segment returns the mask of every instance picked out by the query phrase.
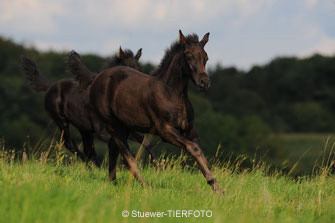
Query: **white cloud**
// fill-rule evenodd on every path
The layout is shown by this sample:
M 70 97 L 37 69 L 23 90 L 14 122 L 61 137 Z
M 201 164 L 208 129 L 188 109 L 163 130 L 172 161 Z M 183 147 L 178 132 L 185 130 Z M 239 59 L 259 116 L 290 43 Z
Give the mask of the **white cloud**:
M 320 38 L 319 42 L 317 42 L 311 50 L 313 52 L 322 53 L 320 54 L 329 55 L 335 55 L 335 38 L 330 38 L 326 36 L 322 36 L 324 37 Z
M 335 55 L 335 38 L 330 37 L 328 36 L 318 28 L 312 28 L 309 33 L 306 33 L 307 38 L 312 40 L 312 44 L 301 52 L 298 54 L 301 56 L 309 56 L 315 53 L 317 53 L 325 55 Z
M 53 41 L 40 40 L 38 41 L 24 41 L 24 45 L 28 47 L 37 47 L 39 50 L 44 51 L 54 50 L 59 51 L 64 51 L 62 52 L 70 51 L 68 50 L 73 48 L 69 45 L 69 44 L 61 42 Z
M 161 3 L 158 3 L 153 11 L 154 18 L 155 18 L 159 21 L 161 22 L 165 20 L 168 15 L 168 13 L 167 9 L 164 4 L 160 2 Z
M 102 49 L 101 53 L 106 56 L 112 55 L 112 54 L 116 52 L 116 51 L 120 46 L 124 48 L 123 49 L 125 48 L 124 43 L 127 40 L 124 38 L 119 38 L 115 37 L 111 39 L 102 43 L 102 45 L 101 49 Z
M 308 9 L 312 9 L 313 8 L 318 4 L 319 0 L 305 0 L 305 5 Z
M 251 1 L 247 0 L 228 0 L 224 1 L 220 0 L 207 1 L 203 0 L 183 0 L 185 1 L 172 0 L 168 1 L 164 0 L 139 0 L 135 1 L 131 0 L 121 0 L 109 1 L 105 0 L 99 1 L 83 0 L 83 13 L 82 17 L 89 23 L 93 23 L 100 27 L 111 27 L 134 28 L 139 28 L 151 26 L 163 28 L 175 27 L 177 25 L 189 27 L 193 27 L 204 23 L 223 15 L 235 13 L 236 15 L 245 18 L 258 12 L 264 8 L 272 5 L 276 0 L 255 0 Z M 72 16 L 71 14 L 66 16 Z
M 182 1 L 176 0 L 115 0 L 101 0 L 97 1 L 89 0 L 83 0 L 79 2 L 62 0 L 58 1 L 44 0 L 2 0 L 0 3 L 0 28 L 4 28 L 8 30 L 20 32 L 36 32 L 42 34 L 51 34 L 59 31 L 57 25 L 57 19 L 61 18 L 66 21 L 78 20 L 78 23 L 85 24 L 92 29 L 98 30 L 116 28 L 135 28 L 139 29 L 150 26 L 161 29 L 175 27 L 185 27 L 190 28 L 213 21 L 218 17 L 225 15 L 233 15 L 236 17 L 246 18 L 260 11 L 265 7 L 271 6 L 275 0 L 225 0 L 227 1 L 217 0 L 208 1 L 204 0 L 186 0 Z
M 144 51 L 143 60 L 159 61 L 168 45 L 177 38 L 177 29 L 182 28 L 185 34 L 189 32 L 195 32 L 202 36 L 207 30 L 211 32 L 210 43 L 206 47 L 211 58 L 210 64 L 221 61 L 225 64 L 234 64 L 246 68 L 255 63 L 262 63 L 278 55 L 297 55 L 304 56 L 316 52 L 331 54 L 334 50 L 334 38 L 321 27 L 315 19 L 315 15 L 323 15 L 331 21 L 333 13 L 323 13 L 330 7 L 315 7 L 322 4 L 320 0 L 215 0 L 208 1 L 204 0 L 101 0 L 97 1 L 89 0 L 74 1 L 70 0 L 0 0 L 0 33 L 20 41 L 33 41 L 37 47 L 44 50 L 50 49 L 67 50 L 74 49 L 80 52 L 94 52 L 109 55 L 120 46 L 137 48 L 143 47 Z
M 3 30 L 10 30 L 14 32 L 36 33 L 45 34 L 51 34 L 57 32 L 53 17 L 56 15 L 61 15 L 63 8 L 57 3 L 53 1 L 31 0 L 2 0 L 0 3 L 0 27 Z

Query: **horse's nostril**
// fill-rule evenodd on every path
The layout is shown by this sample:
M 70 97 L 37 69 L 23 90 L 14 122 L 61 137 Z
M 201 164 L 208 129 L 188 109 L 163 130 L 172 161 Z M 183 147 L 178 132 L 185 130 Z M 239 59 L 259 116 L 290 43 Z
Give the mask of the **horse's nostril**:
M 199 84 L 200 87 L 203 88 L 209 88 L 210 86 L 210 81 L 206 79 L 200 79 Z
M 204 84 L 206 88 L 209 88 L 210 86 L 210 81 L 206 81 Z

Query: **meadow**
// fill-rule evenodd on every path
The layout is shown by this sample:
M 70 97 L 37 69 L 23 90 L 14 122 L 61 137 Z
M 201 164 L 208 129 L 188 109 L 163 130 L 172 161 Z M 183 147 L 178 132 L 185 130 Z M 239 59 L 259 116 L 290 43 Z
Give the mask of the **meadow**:
M 281 151 L 282 157 L 274 162 L 280 166 L 284 163 L 290 167 L 290 170 L 294 165 L 294 168 L 291 172 L 295 175 L 303 175 L 310 174 L 313 170 L 316 165 L 322 165 L 322 161 L 325 154 L 330 152 L 334 146 L 335 142 L 334 134 L 330 133 L 288 133 L 284 134 L 278 134 L 273 136 L 273 140 L 272 142 L 276 145 L 277 149 Z
M 36 154 L 25 152 L 17 153 L 2 148 L 0 155 L 0 221 L 8 223 L 15 222 L 33 223 L 44 222 L 149 222 L 253 222 L 335 222 L 335 206 L 333 205 L 335 197 L 335 177 L 330 174 L 333 163 L 331 156 L 323 156 L 324 163 L 315 169 L 314 174 L 297 177 L 292 177 L 280 170 L 270 170 L 270 166 L 261 161 L 255 161 L 253 167 L 246 169 L 242 169 L 241 164 L 245 158 L 242 157 L 221 163 L 212 159 L 214 172 L 220 184 L 225 189 L 225 194 L 221 196 L 211 190 L 196 166 L 187 156 L 182 154 L 177 157 L 169 157 L 160 160 L 157 168 L 154 164 L 141 166 L 142 175 L 150 185 L 148 189 L 137 183 L 124 167 L 120 166 L 118 170 L 118 180 L 114 184 L 108 181 L 106 164 L 101 168 L 86 165 L 67 153 L 60 142 Z M 172 213 L 163 217 L 132 217 L 133 211 L 146 212 L 157 212 Z M 196 217 L 192 215 L 178 217 L 178 210 L 197 211 L 206 211 L 207 215 Z M 121 217 L 124 210 L 129 212 L 129 217 Z

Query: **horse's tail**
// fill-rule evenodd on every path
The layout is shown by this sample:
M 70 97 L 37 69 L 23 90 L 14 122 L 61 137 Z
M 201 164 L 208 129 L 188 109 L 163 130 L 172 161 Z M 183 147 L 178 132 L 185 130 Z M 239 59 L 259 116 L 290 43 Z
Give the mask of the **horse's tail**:
M 31 87 L 36 91 L 38 92 L 43 91 L 47 91 L 50 85 L 50 82 L 49 82 L 45 79 L 41 75 L 40 71 L 39 71 L 35 62 L 29 58 L 24 56 L 21 56 L 21 65 L 26 76 L 26 77 L 30 83 Z
M 75 78 L 83 88 L 87 88 L 91 83 L 96 75 L 96 74 L 91 72 L 83 63 L 81 58 L 79 54 L 73 50 L 69 53 L 69 55 L 67 65 L 69 70 L 74 76 Z

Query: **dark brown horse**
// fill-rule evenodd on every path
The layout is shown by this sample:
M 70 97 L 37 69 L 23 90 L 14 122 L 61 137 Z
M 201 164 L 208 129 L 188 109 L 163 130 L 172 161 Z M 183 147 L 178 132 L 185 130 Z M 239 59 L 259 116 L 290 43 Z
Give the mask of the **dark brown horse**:
M 26 57 L 21 57 L 21 63 L 26 76 L 34 90 L 46 92 L 45 101 L 45 107 L 51 118 L 52 118 L 63 133 L 64 143 L 67 149 L 76 154 L 84 161 L 92 161 L 98 166 L 93 140 L 93 135 L 95 127 L 94 118 L 94 112 L 93 115 L 88 104 L 88 92 L 73 79 L 65 79 L 52 83 L 45 80 L 41 75 L 34 61 Z M 141 48 L 135 56 L 129 49 L 124 51 L 120 48 L 117 56 L 114 56 L 111 64 L 109 65 L 115 66 L 119 64 L 132 66 L 133 67 L 139 69 L 139 65 L 138 61 L 141 55 Z M 75 65 L 71 68 L 86 74 L 84 79 L 81 80 L 81 84 L 87 87 L 96 74 L 89 72 L 87 68 L 81 63 L 75 61 Z M 76 144 L 70 135 L 69 124 L 71 124 L 79 130 L 83 142 L 84 154 L 79 150 Z M 108 133 L 100 130 L 100 134 L 96 136 L 107 143 L 110 138 Z M 141 143 L 144 137 L 136 135 L 131 139 L 134 139 L 140 143 Z M 77 56 L 72 56 L 73 59 L 81 60 L 80 56 L 77 53 L 73 52 L 71 54 Z
M 80 56 L 74 50 L 69 54 L 68 61 L 68 69 L 76 78 L 81 87 L 81 88 L 85 89 L 89 87 L 92 82 L 97 75 L 98 74 L 90 72 L 87 68 L 83 63 Z M 128 50 L 123 51 L 121 47 L 120 47 L 117 55 L 114 55 L 110 61 L 107 65 L 113 67 L 118 65 L 116 64 L 120 64 L 120 66 L 124 66 L 128 63 L 130 67 L 140 70 L 141 68 L 138 63 L 139 57 L 140 59 L 142 49 L 139 49 L 137 53 L 134 58 L 132 51 Z M 157 158 L 153 152 L 154 145 L 151 145 L 149 140 L 144 140 L 144 137 L 136 132 L 132 132 L 129 137 L 130 140 L 135 141 L 139 143 L 142 143 L 144 147 L 151 156 L 152 160 L 156 160 Z M 94 133 L 98 133 L 97 137 L 101 139 L 107 143 L 111 136 L 105 130 L 104 124 L 97 122 L 92 116 L 92 121 L 94 124 Z M 93 110 L 88 103 L 86 106 L 88 110 Z M 91 115 L 94 116 L 93 112 Z
M 129 169 L 134 176 L 142 183 L 146 185 L 139 171 L 136 161 L 129 150 L 127 139 L 130 133 L 135 131 L 154 134 L 160 136 L 164 141 L 184 149 L 190 153 L 197 161 L 204 176 L 213 189 L 221 193 L 223 191 L 218 184 L 202 151 L 199 144 L 200 142 L 198 133 L 194 125 L 194 112 L 190 101 L 188 97 L 188 84 L 190 80 L 202 90 L 210 88 L 210 81 L 205 68 L 206 63 L 208 59 L 207 54 L 204 49 L 209 37 L 209 33 L 207 33 L 200 42 L 198 36 L 194 34 L 186 37 L 179 30 L 179 41 L 173 44 L 170 49 L 166 51 L 165 55 L 153 76 L 150 76 L 128 67 L 116 66 L 101 73 L 95 78 L 90 86 L 90 102 L 97 114 L 101 118 L 100 122 L 105 124 L 106 130 L 111 133 L 112 137 L 109 142 L 110 149 L 113 153 L 115 159 L 117 149 L 128 163 Z M 110 159 L 110 174 L 115 174 L 116 163 L 114 159 Z

